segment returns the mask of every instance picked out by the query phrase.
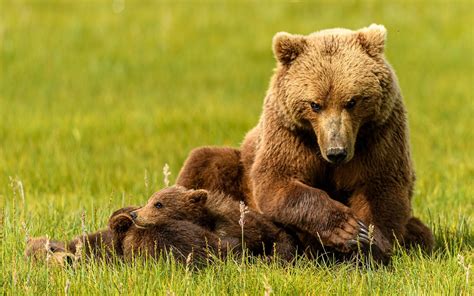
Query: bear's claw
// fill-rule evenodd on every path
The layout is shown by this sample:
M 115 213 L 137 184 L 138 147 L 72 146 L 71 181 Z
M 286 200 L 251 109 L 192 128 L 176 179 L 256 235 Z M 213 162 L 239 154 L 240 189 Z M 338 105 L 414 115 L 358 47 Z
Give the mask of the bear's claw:
M 357 219 L 357 223 L 359 227 L 359 232 L 355 238 L 348 241 L 347 242 L 347 246 L 351 247 L 349 248 L 358 247 L 359 245 L 364 248 L 365 248 L 369 246 L 371 242 L 369 231 L 367 227 L 362 221 L 358 220 Z
M 368 236 L 369 231 L 367 227 L 362 221 L 358 220 L 357 221 L 357 222 L 360 227 L 360 231 L 366 233 Z
M 360 244 L 365 247 L 366 245 L 367 247 L 370 243 L 370 241 L 368 237 L 364 236 L 358 235 L 356 239 L 352 239 L 347 242 L 348 245 L 351 246 L 356 246 Z
M 363 243 L 370 244 L 370 239 L 367 235 L 363 234 L 359 234 L 357 237 L 357 240 Z

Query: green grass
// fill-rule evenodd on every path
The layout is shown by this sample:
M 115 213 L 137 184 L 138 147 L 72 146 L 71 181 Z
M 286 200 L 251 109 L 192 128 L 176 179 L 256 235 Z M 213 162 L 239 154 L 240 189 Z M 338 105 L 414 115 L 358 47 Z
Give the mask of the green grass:
M 122 13 L 113 13 L 112 1 L 0 1 L 0 274 L 0 294 L 63 294 L 66 285 L 73 294 L 165 294 L 263 294 L 267 284 L 275 294 L 350 294 L 357 295 L 378 294 L 467 295 L 473 293 L 472 267 L 474 259 L 472 221 L 474 198 L 474 98 L 473 94 L 474 22 L 473 4 L 469 1 L 361 2 L 316 3 L 248 2 L 179 2 L 127 1 Z M 418 178 L 413 204 L 415 213 L 434 229 L 437 242 L 436 253 L 429 257 L 416 252 L 395 254 L 391 268 L 359 269 L 349 264 L 328 265 L 303 260 L 291 267 L 263 263 L 247 264 L 224 262 L 196 272 L 187 272 L 184 267 L 164 262 L 150 262 L 122 265 L 84 264 L 73 271 L 34 264 L 23 257 L 26 236 L 46 235 L 65 240 L 81 232 L 81 213 L 85 213 L 86 228 L 91 231 L 104 226 L 111 211 L 124 205 L 143 203 L 149 194 L 163 186 L 162 166 L 170 164 L 173 181 L 190 149 L 203 145 L 239 145 L 244 135 L 258 120 L 264 95 L 275 63 L 271 51 L 271 37 L 278 31 L 302 33 L 333 27 L 359 28 L 373 22 L 383 23 L 389 31 L 386 54 L 397 72 L 409 112 L 412 147 Z M 458 262 L 458 256 L 463 256 L 466 265 L 471 265 L 471 277 L 466 281 L 466 271 Z M 19 181 L 24 186 L 24 196 L 19 188 Z

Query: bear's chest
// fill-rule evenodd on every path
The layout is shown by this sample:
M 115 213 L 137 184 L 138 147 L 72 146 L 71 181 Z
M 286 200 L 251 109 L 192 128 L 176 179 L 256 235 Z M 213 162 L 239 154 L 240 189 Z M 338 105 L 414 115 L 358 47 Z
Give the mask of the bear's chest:
M 362 169 L 357 169 L 357 163 L 350 163 L 349 164 L 338 166 L 333 166 L 329 164 L 319 164 L 324 167 L 323 169 L 315 170 L 312 180 L 312 187 L 318 188 L 327 192 L 330 197 L 342 203 L 347 205 L 349 199 L 356 190 L 364 185 L 363 177 L 365 174 Z

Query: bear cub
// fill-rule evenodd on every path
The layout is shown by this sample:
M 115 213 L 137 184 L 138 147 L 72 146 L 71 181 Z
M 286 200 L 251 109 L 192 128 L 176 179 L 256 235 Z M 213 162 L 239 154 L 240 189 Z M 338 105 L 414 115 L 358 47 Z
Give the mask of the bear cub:
M 46 237 L 33 238 L 28 241 L 25 255 L 36 260 L 47 259 L 53 264 L 62 266 L 73 265 L 80 255 L 84 254 L 86 258 L 110 260 L 115 257 L 127 260 L 140 256 L 147 256 L 156 259 L 163 255 L 172 255 L 180 263 L 202 264 L 207 262 L 214 257 L 225 258 L 229 244 L 222 240 L 215 234 L 204 228 L 189 221 L 172 219 L 161 220 L 144 227 L 135 225 L 130 213 L 139 207 L 127 207 L 115 211 L 110 218 L 108 227 L 93 233 L 82 235 L 66 243 L 54 240 L 50 240 Z
M 256 256 L 272 256 L 289 262 L 297 253 L 297 244 L 294 238 L 282 228 L 280 228 L 261 214 L 250 210 L 224 194 L 202 190 L 189 190 L 181 186 L 174 186 L 156 192 L 143 207 L 127 207 L 115 211 L 110 218 L 107 228 L 93 233 L 82 235 L 66 243 L 50 240 L 44 237 L 32 239 L 27 244 L 26 256 L 36 258 L 52 258 L 62 265 L 73 262 L 78 254 L 83 254 L 88 258 L 112 259 L 114 255 L 127 260 L 137 256 L 147 256 L 158 258 L 163 254 L 173 254 L 174 258 L 183 263 L 192 259 L 192 263 L 203 263 L 213 257 L 224 258 L 231 252 L 240 255 L 243 249 Z M 241 216 L 241 208 L 244 212 Z
M 205 228 L 214 233 L 231 246 L 236 253 L 243 249 L 248 250 L 250 254 L 258 256 L 274 256 L 286 261 L 293 259 L 297 252 L 296 243 L 292 236 L 283 229 L 278 227 L 261 214 L 251 210 L 225 194 L 203 190 L 190 190 L 180 186 L 173 186 L 157 192 L 151 197 L 146 205 L 130 213 L 136 227 L 145 227 L 152 226 L 161 221 L 167 221 L 171 219 L 181 221 L 186 220 Z M 243 236 L 243 247 L 242 244 L 242 234 Z M 243 222 L 243 231 L 241 226 Z
M 206 263 L 214 257 L 225 258 L 230 244 L 206 229 L 189 221 L 174 219 L 173 218 L 157 220 L 144 226 L 135 223 L 134 219 L 135 215 L 131 208 L 127 208 L 116 211 L 109 220 L 109 228 L 112 234 L 113 248 L 117 254 L 125 259 L 131 259 L 136 256 L 149 256 L 156 259 L 163 254 L 169 255 L 172 254 L 175 259 L 182 263 Z

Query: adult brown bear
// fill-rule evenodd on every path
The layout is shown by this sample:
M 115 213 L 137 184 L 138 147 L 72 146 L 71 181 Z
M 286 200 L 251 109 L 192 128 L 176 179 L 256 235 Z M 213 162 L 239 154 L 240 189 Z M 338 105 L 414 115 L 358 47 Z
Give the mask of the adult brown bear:
M 245 201 L 253 208 L 264 213 L 280 224 L 295 229 L 309 248 L 318 249 L 318 243 L 344 253 L 354 252 L 357 235 L 367 235 L 367 225 L 375 225 L 372 232 L 375 245 L 384 254 L 389 255 L 395 239 L 406 245 L 418 245 L 429 251 L 434 243 L 432 232 L 418 219 L 412 216 L 411 201 L 415 177 L 410 152 L 406 112 L 395 73 L 384 57 L 386 30 L 382 25 L 372 25 L 356 31 L 341 29 L 324 30 L 305 36 L 280 32 L 273 38 L 273 51 L 278 63 L 266 96 L 260 121 L 246 136 L 240 149 L 204 147 L 192 151 L 178 177 L 177 184 L 190 188 L 224 192 Z

